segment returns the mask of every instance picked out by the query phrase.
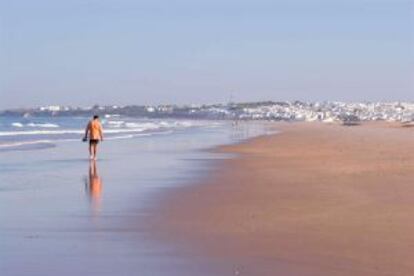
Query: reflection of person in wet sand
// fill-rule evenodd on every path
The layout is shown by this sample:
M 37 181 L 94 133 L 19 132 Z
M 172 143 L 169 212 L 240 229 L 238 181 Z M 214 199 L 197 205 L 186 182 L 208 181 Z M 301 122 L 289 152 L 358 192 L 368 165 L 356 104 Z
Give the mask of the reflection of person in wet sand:
M 89 177 L 87 182 L 85 186 L 87 192 L 91 200 L 93 209 L 97 212 L 100 208 L 100 203 L 102 191 L 102 182 L 100 177 L 99 176 L 97 169 L 96 161 L 91 159 L 89 167 Z

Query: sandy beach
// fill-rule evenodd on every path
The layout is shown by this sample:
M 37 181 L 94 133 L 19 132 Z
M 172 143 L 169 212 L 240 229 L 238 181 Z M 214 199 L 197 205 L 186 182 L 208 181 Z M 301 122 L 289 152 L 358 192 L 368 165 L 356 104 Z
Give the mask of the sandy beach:
M 228 271 L 225 275 L 414 275 L 414 128 L 405 128 L 395 124 L 375 123 L 352 127 L 316 123 L 308 124 L 297 123 L 289 124 L 281 123 L 274 127 L 282 132 L 275 135 L 259 137 L 244 143 L 219 148 L 220 152 L 236 154 L 236 158 L 220 161 L 208 177 L 193 185 L 175 188 L 163 198 L 163 202 L 151 222 L 151 230 L 157 238 L 185 249 L 185 254 L 205 257 L 222 264 Z

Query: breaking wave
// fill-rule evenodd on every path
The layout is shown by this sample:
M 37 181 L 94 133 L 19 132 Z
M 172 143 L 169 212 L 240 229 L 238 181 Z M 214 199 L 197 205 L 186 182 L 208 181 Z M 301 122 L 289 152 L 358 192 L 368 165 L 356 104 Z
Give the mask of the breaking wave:
M 11 124 L 13 127 L 17 127 L 20 128 L 25 126 L 23 124 L 18 122 L 15 122 Z
M 17 121 L 2 122 L 3 127 L 0 127 L 0 151 L 8 150 L 12 150 L 45 148 L 55 146 L 55 143 L 63 142 L 78 141 L 82 138 L 85 132 L 83 127 L 86 122 L 83 118 L 68 118 L 54 118 L 53 124 L 50 120 L 33 122 Z M 211 127 L 214 123 L 205 121 L 177 120 L 151 120 L 143 119 L 143 120 L 124 117 L 112 116 L 115 117 L 101 120 L 104 130 L 105 140 L 114 140 L 127 139 L 157 135 L 163 135 L 170 134 L 177 131 L 197 127 Z
M 20 122 L 14 122 L 10 125 L 16 128 L 30 127 L 31 128 L 59 128 L 59 125 L 51 123 L 30 123 L 24 124 Z
M 51 123 L 31 123 L 27 124 L 28 127 L 32 127 L 47 128 L 59 128 L 59 125 Z
M 4 143 L 0 144 L 0 151 L 19 150 L 23 150 L 40 149 L 53 147 L 57 146 L 50 140 L 37 140 L 33 141 L 26 141 L 16 142 Z

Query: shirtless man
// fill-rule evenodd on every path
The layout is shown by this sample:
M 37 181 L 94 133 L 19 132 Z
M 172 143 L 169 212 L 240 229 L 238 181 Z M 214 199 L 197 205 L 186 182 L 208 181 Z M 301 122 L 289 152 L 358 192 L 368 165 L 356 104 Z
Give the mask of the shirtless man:
M 99 121 L 99 117 L 98 115 L 94 115 L 92 120 L 90 120 L 85 130 L 85 134 L 83 140 L 87 142 L 88 135 L 89 133 L 89 147 L 90 159 L 92 160 L 96 160 L 97 154 L 97 146 L 99 142 L 99 141 L 103 141 L 103 132 L 101 124 Z

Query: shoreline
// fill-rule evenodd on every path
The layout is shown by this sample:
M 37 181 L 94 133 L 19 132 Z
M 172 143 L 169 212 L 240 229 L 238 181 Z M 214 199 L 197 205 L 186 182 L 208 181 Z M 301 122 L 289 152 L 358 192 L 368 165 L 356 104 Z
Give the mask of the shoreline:
M 282 132 L 273 135 L 254 138 L 240 143 L 218 147 L 213 152 L 236 154 L 235 158 L 219 161 L 206 179 L 201 179 L 193 185 L 175 188 L 162 198 L 161 205 L 155 210 L 148 227 L 154 238 L 178 246 L 183 255 L 196 256 L 209 260 L 223 271 L 243 275 L 271 275 L 277 273 L 288 275 L 411 275 L 414 271 L 411 260 L 414 255 L 414 239 L 410 234 L 414 228 L 414 189 L 409 182 L 413 178 L 414 146 L 410 144 L 414 137 L 412 130 L 391 124 L 373 123 L 352 127 L 334 125 L 293 123 L 275 123 L 275 127 Z
M 159 241 L 149 239 L 145 224 L 151 215 L 151 211 L 158 206 L 160 196 L 167 194 L 179 186 L 191 185 L 192 179 L 207 178 L 210 172 L 210 166 L 228 155 L 217 155 L 204 150 L 214 146 L 231 142 L 266 130 L 259 124 L 242 124 L 238 129 L 233 128 L 227 123 L 214 124 L 180 129 L 168 135 L 143 136 L 138 139 L 111 140 L 104 143 L 97 162 L 90 162 L 87 153 L 87 146 L 80 142 L 63 142 L 54 147 L 22 152 L 16 150 L 1 152 L 2 157 L 0 169 L 0 201 L 2 209 L 10 211 L 1 213 L 1 220 L 5 223 L 0 229 L 1 234 L 4 238 L 1 243 L 4 250 L 0 252 L 0 270 L 5 275 L 55 275 L 58 270 L 63 275 L 134 275 L 138 273 L 142 275 L 217 275 L 216 270 L 203 260 L 176 255 L 174 247 Z M 50 258 L 57 259 L 50 265 Z

